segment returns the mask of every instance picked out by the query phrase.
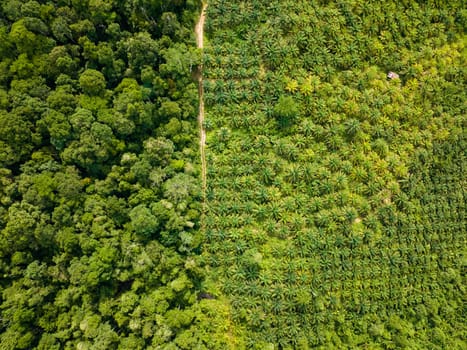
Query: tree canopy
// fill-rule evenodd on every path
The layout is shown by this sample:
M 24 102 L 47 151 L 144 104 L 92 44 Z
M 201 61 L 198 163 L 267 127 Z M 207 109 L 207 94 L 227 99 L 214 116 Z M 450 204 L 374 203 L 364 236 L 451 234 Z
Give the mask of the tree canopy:
M 9 1 L 0 4 L 0 238 L 0 349 L 116 349 L 201 348 L 207 341 L 203 327 L 215 333 L 220 326 L 211 326 L 212 321 L 221 324 L 215 311 L 220 307 L 216 300 L 199 302 L 197 297 L 204 276 L 198 253 L 201 241 L 199 230 L 200 204 L 199 165 L 196 126 L 197 94 L 191 70 L 201 62 L 192 30 L 202 5 L 197 1 Z

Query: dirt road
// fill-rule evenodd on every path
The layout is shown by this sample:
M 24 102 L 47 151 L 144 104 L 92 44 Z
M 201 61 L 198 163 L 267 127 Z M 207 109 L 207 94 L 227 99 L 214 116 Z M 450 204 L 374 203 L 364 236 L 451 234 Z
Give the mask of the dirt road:
M 203 68 L 202 64 L 199 65 L 197 78 L 198 80 L 199 102 L 199 107 L 198 120 L 200 139 L 200 152 L 202 172 L 202 184 L 203 206 L 203 216 L 206 211 L 206 191 L 207 187 L 206 172 L 206 159 L 205 154 L 206 136 L 206 132 L 204 126 L 204 102 L 203 95 L 204 91 L 203 86 Z M 195 32 L 197 47 L 203 50 L 204 44 L 204 29 L 205 15 L 207 4 L 203 4 L 202 11 L 198 22 L 195 27 Z M 202 227 L 203 225 L 204 220 L 202 220 Z

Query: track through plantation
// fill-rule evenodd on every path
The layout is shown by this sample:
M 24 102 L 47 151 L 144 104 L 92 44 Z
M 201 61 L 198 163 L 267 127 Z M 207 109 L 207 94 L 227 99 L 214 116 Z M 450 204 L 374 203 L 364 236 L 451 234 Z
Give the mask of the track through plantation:
M 205 154 L 206 132 L 204 126 L 204 119 L 203 76 L 203 64 L 201 63 L 198 70 L 197 81 L 198 79 L 199 105 L 198 120 L 199 128 L 200 142 L 199 146 L 202 172 L 201 171 L 202 182 L 203 218 L 206 211 L 206 159 Z M 207 4 L 203 4 L 203 7 L 201 12 L 200 17 L 195 27 L 195 33 L 197 46 L 199 49 L 203 49 L 204 44 L 204 26 Z M 202 219 L 201 225 L 203 226 L 204 219 Z

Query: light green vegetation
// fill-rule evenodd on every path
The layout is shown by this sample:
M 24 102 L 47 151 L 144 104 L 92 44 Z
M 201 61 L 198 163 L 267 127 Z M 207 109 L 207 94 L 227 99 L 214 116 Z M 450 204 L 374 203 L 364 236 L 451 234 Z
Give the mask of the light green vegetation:
M 229 301 L 236 348 L 279 349 L 335 348 L 408 349 L 462 349 L 466 347 L 465 292 L 466 213 L 465 206 L 466 137 L 465 133 L 466 99 L 465 11 L 459 1 L 440 2 L 392 1 L 217 1 L 211 1 L 208 8 L 204 64 L 207 139 L 208 189 L 207 231 L 203 254 L 211 270 L 207 278 Z M 398 72 L 400 79 L 387 79 L 388 71 Z

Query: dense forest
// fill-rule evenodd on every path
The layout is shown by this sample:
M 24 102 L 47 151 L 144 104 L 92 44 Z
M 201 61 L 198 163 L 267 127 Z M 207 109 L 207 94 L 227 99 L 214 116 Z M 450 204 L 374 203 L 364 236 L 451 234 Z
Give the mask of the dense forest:
M 0 262 L 0 349 L 192 349 L 208 341 L 213 332 L 204 331 L 222 312 L 215 307 L 216 301 L 196 301 L 202 274 L 198 258 L 201 240 L 199 229 L 200 203 L 198 137 L 196 123 L 198 91 L 191 74 L 201 61 L 201 54 L 196 48 L 193 29 L 202 4 L 191 0 L 155 1 L 72 0 L 38 1 L 2 0 L 0 10 Z
M 136 349 L 467 349 L 466 288 L 467 220 L 466 216 L 467 12 L 462 1 L 262 0 L 208 0 L 203 50 L 197 48 L 194 29 L 203 5 L 201 0 L 0 0 L 0 350 L 31 349 Z M 206 150 L 201 142 L 197 120 L 201 90 L 206 112 L 201 131 L 207 134 Z M 204 187 L 202 164 L 206 163 L 207 183 Z

